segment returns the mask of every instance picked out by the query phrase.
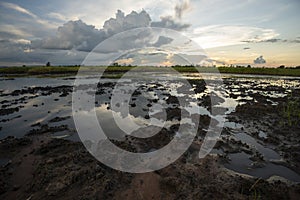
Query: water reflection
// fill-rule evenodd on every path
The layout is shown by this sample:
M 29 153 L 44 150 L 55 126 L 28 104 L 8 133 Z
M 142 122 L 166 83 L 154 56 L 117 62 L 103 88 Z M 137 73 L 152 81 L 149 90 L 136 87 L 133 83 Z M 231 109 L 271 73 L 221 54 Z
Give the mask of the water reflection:
M 158 84 L 152 83 L 139 90 L 148 91 L 133 98 L 129 102 L 131 106 L 128 113 L 124 115 L 120 112 L 111 112 L 112 105 L 110 103 L 113 89 L 110 84 L 103 88 L 102 92 L 96 95 L 96 113 L 101 125 L 108 137 L 112 139 L 123 140 L 126 134 L 125 133 L 138 131 L 138 127 L 142 126 L 146 127 L 150 124 L 157 127 L 162 127 L 169 129 L 173 126 L 181 122 L 195 127 L 194 121 L 189 117 L 194 114 L 198 114 L 202 116 L 208 116 L 219 122 L 222 116 L 215 116 L 211 114 L 210 106 L 208 106 L 202 102 L 213 90 L 215 95 L 219 97 L 219 103 L 214 107 L 221 108 L 226 108 L 225 114 L 233 113 L 238 105 L 262 101 L 267 105 L 278 105 L 279 100 L 288 95 L 295 88 L 300 88 L 300 78 L 283 77 L 284 79 L 268 76 L 258 76 L 242 75 L 238 77 L 231 75 L 223 75 L 225 88 L 212 87 L 208 87 L 203 91 L 189 96 L 185 94 L 178 92 L 177 88 L 182 86 L 178 83 L 174 83 L 171 78 L 167 81 L 163 78 L 171 76 L 153 73 L 148 76 L 161 76 L 162 81 Z M 75 141 L 79 140 L 72 117 L 71 93 L 70 92 L 63 95 L 65 90 L 72 86 L 73 82 L 72 78 L 16 78 L 12 80 L 1 80 L 0 97 L 1 109 L 12 109 L 17 108 L 17 110 L 0 116 L 0 140 L 10 135 L 20 137 L 35 129 L 41 129 L 47 125 L 49 130 L 54 131 L 53 127 L 67 126 L 65 130 L 51 132 L 52 137 L 59 138 L 63 138 Z M 261 167 L 254 166 L 249 154 L 242 152 L 229 154 L 230 162 L 224 165 L 228 168 L 238 172 L 260 177 L 267 178 L 273 175 L 279 175 L 294 181 L 299 181 L 300 179 L 298 174 L 290 169 L 280 165 L 274 164 L 274 161 L 281 161 L 282 157 L 270 147 L 261 142 L 268 137 L 268 133 L 263 130 L 258 131 L 258 138 L 253 137 L 242 130 L 244 125 L 227 120 L 224 127 L 230 130 L 229 134 L 234 140 L 243 142 L 249 145 L 263 155 L 265 161 Z M 185 106 L 179 108 L 187 113 L 187 117 L 166 119 L 169 117 L 163 108 L 176 108 L 172 103 L 167 104 L 168 95 L 180 97 L 189 101 Z M 42 89 L 34 93 L 28 92 L 29 88 L 40 87 L 54 87 L 63 85 L 67 87 L 49 92 Z M 191 80 L 197 80 L 201 78 L 198 74 L 186 74 L 185 77 Z M 111 83 L 116 81 L 113 79 L 103 79 L 100 83 Z M 210 73 L 206 78 L 213 80 L 214 76 Z M 219 149 L 213 151 L 219 154 L 225 153 Z M 129 121 L 132 121 L 139 126 L 134 127 Z M 13 91 L 24 89 L 23 93 Z M 57 117 L 63 118 L 51 123 Z M 123 79 L 123 84 L 130 80 Z M 87 128 L 94 125 L 86 124 Z M 204 127 L 202 131 L 207 131 Z M 80 113 L 84 115 L 88 113 Z M 148 115 L 151 119 L 147 119 Z

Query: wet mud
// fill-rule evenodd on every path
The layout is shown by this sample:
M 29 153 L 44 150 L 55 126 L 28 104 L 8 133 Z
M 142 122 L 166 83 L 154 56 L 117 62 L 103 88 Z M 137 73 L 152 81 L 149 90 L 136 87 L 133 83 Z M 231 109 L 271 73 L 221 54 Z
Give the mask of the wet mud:
M 103 120 L 101 125 L 109 133 L 108 137 L 115 145 L 132 152 L 149 152 L 163 147 L 176 137 L 181 137 L 178 131 L 181 121 L 184 127 L 197 126 L 197 133 L 191 146 L 177 161 L 165 168 L 154 172 L 139 174 L 131 174 L 114 170 L 97 161 L 85 148 L 77 135 L 72 116 L 72 79 L 60 79 L 52 86 L 47 79 L 37 80 L 37 86 L 28 85 L 23 88 L 9 87 L 0 89 L 0 151 L 1 176 L 0 183 L 0 199 L 167 199 L 298 199 L 300 195 L 300 145 L 300 79 L 287 80 L 260 78 L 261 79 L 224 77 L 222 87 L 215 85 L 209 86 L 201 79 L 192 77 L 189 82 L 193 88 L 192 92 L 187 92 L 183 86 L 175 82 L 169 81 L 143 85 L 133 92 L 129 103 L 129 114 L 137 123 L 144 124 L 154 118 L 156 123 L 137 130 L 133 130 L 131 135 L 127 135 L 114 124 L 111 109 L 121 108 L 122 104 L 111 105 L 113 89 L 116 84 L 114 80 L 108 79 L 98 85 L 95 101 L 98 117 Z M 217 109 L 217 113 L 224 115 L 225 119 L 223 130 L 214 148 L 209 155 L 202 159 L 198 158 L 199 151 L 210 126 L 220 124 L 219 116 L 212 114 L 212 108 Z M 133 135 L 156 130 L 158 134 L 148 138 L 138 138 Z M 18 78 L 1 81 L 12 85 Z M 82 90 L 90 88 L 86 85 L 76 89 Z M 164 105 L 164 110 L 156 104 Z M 164 120 L 163 129 L 161 124 Z

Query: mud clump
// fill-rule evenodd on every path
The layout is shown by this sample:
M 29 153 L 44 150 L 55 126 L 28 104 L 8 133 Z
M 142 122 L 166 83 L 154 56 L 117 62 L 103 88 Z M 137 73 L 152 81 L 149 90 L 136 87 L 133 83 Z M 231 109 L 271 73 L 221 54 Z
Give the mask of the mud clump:
M 187 157 L 193 154 L 200 145 L 193 144 L 188 152 L 180 157 L 176 162 L 163 169 L 153 172 L 138 174 L 132 174 L 114 170 L 102 164 L 89 154 L 82 144 L 60 139 L 45 139 L 37 145 L 35 137 L 24 137 L 23 139 L 9 138 L 2 140 L 0 146 L 1 152 L 9 151 L 6 149 L 14 148 L 14 155 L 20 154 L 30 147 L 31 151 L 28 155 L 32 155 L 33 163 L 31 173 L 25 184 L 17 185 L 15 179 L 19 179 L 14 174 L 24 162 L 26 163 L 30 156 L 23 156 L 21 160 L 12 159 L 12 162 L 4 167 L 1 167 L 0 194 L 0 199 L 7 199 L 11 197 L 15 197 L 19 199 L 74 199 L 177 199 L 246 199 L 251 198 L 256 194 L 265 199 L 288 199 L 300 195 L 300 185 L 289 185 L 281 181 L 269 181 L 241 176 L 225 169 L 220 164 L 219 158 L 215 156 L 208 156 L 203 159 L 194 159 L 190 161 Z M 197 148 L 191 148 L 196 145 Z
M 51 126 L 47 125 L 49 124 L 42 124 L 44 125 L 38 124 L 34 124 L 33 127 L 37 126 L 41 126 L 39 128 L 30 130 L 27 134 L 28 136 L 33 135 L 37 135 L 47 133 L 52 133 L 64 131 L 69 130 L 68 126 L 67 125 Z
M 63 121 L 67 119 L 70 119 L 71 117 L 72 116 L 68 116 L 64 117 L 56 117 L 48 121 L 50 122 L 50 123 Z
M 15 108 L 0 109 L 0 116 L 12 114 L 12 113 L 17 112 L 19 111 L 19 107 L 15 107 Z

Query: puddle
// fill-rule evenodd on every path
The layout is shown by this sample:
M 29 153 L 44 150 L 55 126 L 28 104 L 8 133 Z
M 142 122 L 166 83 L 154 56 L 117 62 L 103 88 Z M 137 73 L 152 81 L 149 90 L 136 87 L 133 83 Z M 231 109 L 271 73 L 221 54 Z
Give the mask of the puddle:
M 11 159 L 5 158 L 0 158 L 0 165 L 1 167 L 7 165 L 9 163 Z
M 264 179 L 268 179 L 270 177 L 275 175 L 280 176 L 292 181 L 296 182 L 300 182 L 300 175 L 286 167 L 279 165 L 278 165 L 271 163 L 266 163 L 264 167 L 258 168 L 260 167 L 253 167 L 252 164 L 253 162 L 249 159 L 249 155 L 245 154 L 247 153 L 241 152 L 243 153 L 230 154 L 230 157 L 229 155 L 231 161 L 227 164 L 225 164 L 225 167 L 231 170 L 244 174 L 250 175 L 255 177 L 259 177 Z
M 158 127 L 170 128 L 173 124 L 179 124 L 178 120 L 171 120 L 167 121 L 159 119 L 154 119 L 150 117 L 161 114 L 165 108 L 172 108 L 173 104 L 166 104 L 166 99 L 170 94 L 184 99 L 189 102 L 180 108 L 186 111 L 189 115 L 196 114 L 209 116 L 220 122 L 225 116 L 235 111 L 237 106 L 250 102 L 257 102 L 256 95 L 260 95 L 266 98 L 266 104 L 277 105 L 278 103 L 277 99 L 284 97 L 295 87 L 300 88 L 300 78 L 289 78 L 284 77 L 284 81 L 279 79 L 283 77 L 242 75 L 223 75 L 224 81 L 224 88 L 217 85 L 207 88 L 203 92 L 188 96 L 177 91 L 176 89 L 183 85 L 175 82 L 170 75 L 162 75 L 157 73 L 153 73 L 148 76 L 161 77 L 160 86 L 156 85 L 156 83 L 145 85 L 140 89 L 144 93 L 129 101 L 136 106 L 131 106 L 128 113 L 116 112 L 112 115 L 110 102 L 112 90 L 111 86 L 105 87 L 101 94 L 96 94 L 96 112 L 102 128 L 109 138 L 114 139 L 121 140 L 125 137 L 125 132 L 133 132 L 137 130 L 137 127 L 152 125 Z M 31 94 L 28 93 L 16 95 L 10 95 L 14 90 L 27 89 L 31 87 L 52 87 L 65 85 L 68 86 L 73 86 L 74 77 L 66 78 L 16 78 L 13 80 L 2 80 L 0 88 L 0 100 L 2 108 L 12 108 L 19 107 L 19 110 L 10 114 L 0 116 L 0 139 L 10 136 L 22 137 L 31 130 L 40 128 L 42 124 L 51 127 L 67 125 L 68 130 L 51 133 L 53 138 L 62 138 L 74 141 L 79 141 L 79 137 L 76 132 L 74 123 L 72 117 L 72 100 L 71 93 L 61 97 L 62 93 L 53 91 L 51 94 L 46 95 L 41 91 Z M 227 120 L 223 126 L 232 130 L 230 136 L 247 144 L 261 153 L 264 157 L 265 165 L 259 168 L 252 166 L 253 162 L 249 159 L 249 155 L 243 152 L 239 153 L 229 154 L 231 161 L 225 165 L 228 169 L 258 177 L 267 178 L 273 175 L 278 175 L 294 181 L 299 181 L 300 179 L 298 174 L 286 167 L 272 163 L 275 160 L 281 160 L 281 156 L 275 151 L 270 148 L 241 130 L 243 126 L 239 124 Z M 211 116 L 210 108 L 198 105 L 197 99 L 204 100 L 202 99 L 212 91 L 223 101 L 214 107 L 219 108 L 226 108 L 224 115 Z M 257 136 L 263 140 L 268 138 L 268 134 L 260 129 Z M 199 79 L 202 77 L 198 74 L 189 74 L 182 78 Z M 194 125 L 188 117 L 182 117 L 183 123 Z M 51 120 L 57 117 L 69 117 L 63 120 L 49 123 Z M 210 80 L 213 80 L 218 76 L 211 74 L 204 76 Z M 116 82 L 113 79 L 103 79 L 100 83 L 105 83 Z M 91 81 L 96 82 L 97 80 L 90 77 L 86 84 Z M 214 149 L 212 153 L 219 154 L 220 150 Z M 131 81 L 127 79 L 122 81 L 123 85 Z M 87 128 L 93 127 L 93 124 L 86 123 Z M 7 160 L 0 159 L 0 164 L 7 162 Z M 268 91 L 268 87 L 274 87 L 272 91 Z M 154 99 L 156 99 L 156 103 L 149 101 Z M 145 118 L 148 114 L 151 120 Z M 151 103 L 149 107 L 147 105 Z
M 259 131 L 259 135 L 258 133 L 259 138 L 266 139 L 268 138 L 266 133 L 262 131 Z
M 256 149 L 263 155 L 265 160 L 280 160 L 281 158 L 279 154 L 273 150 L 269 148 L 265 147 L 257 142 L 256 139 L 255 139 L 247 134 L 242 132 L 238 133 L 233 135 L 236 139 L 241 141 L 247 144 L 251 145 Z

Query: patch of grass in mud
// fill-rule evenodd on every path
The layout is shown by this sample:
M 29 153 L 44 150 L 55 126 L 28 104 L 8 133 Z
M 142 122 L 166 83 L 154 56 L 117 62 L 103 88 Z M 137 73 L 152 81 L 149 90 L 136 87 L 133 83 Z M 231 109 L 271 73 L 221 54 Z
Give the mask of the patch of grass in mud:
M 287 120 L 287 124 L 290 126 L 294 126 L 299 124 L 300 122 L 300 97 L 298 96 L 296 96 L 292 93 L 291 93 L 288 98 L 288 100 L 286 106 L 284 106 L 283 111 L 283 115 L 286 120 Z

